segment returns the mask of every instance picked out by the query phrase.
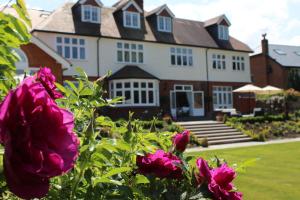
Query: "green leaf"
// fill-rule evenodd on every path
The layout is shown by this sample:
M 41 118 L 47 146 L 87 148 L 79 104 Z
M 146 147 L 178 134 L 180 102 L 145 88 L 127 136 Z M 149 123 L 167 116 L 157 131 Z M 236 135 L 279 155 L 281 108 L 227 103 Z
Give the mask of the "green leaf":
M 118 174 L 130 171 L 132 170 L 131 167 L 122 167 L 118 168 L 115 168 L 105 174 L 102 178 L 107 178 L 115 175 Z
M 150 182 L 147 177 L 146 177 L 143 175 L 137 174 L 139 175 L 136 175 L 135 179 L 135 183 L 138 184 L 146 184 L 150 183 Z
M 122 184 L 122 182 L 121 181 L 113 180 L 106 178 L 97 178 L 93 180 L 93 184 L 94 188 L 97 184 L 102 183 L 107 183 L 121 186 Z

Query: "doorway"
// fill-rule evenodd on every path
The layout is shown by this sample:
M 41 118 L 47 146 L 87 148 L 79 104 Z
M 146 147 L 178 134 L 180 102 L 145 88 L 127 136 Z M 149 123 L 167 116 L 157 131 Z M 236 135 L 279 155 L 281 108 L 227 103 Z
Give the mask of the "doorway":
M 174 90 L 170 91 L 170 97 L 171 113 L 174 118 L 188 117 L 193 116 L 204 116 L 204 95 L 203 91 L 194 91 L 192 85 L 174 85 Z

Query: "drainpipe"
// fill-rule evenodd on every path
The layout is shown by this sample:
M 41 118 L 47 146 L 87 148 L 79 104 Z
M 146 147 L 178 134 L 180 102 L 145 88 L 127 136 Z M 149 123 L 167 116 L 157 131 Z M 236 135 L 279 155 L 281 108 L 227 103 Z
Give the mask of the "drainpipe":
M 207 86 L 206 84 L 207 88 L 206 86 L 206 91 L 209 98 L 209 73 L 208 69 L 209 71 L 208 60 L 208 52 L 210 49 L 211 48 L 207 48 L 206 51 L 206 78 L 207 82 L 206 80 Z M 210 108 L 210 103 L 209 101 L 208 108 L 209 110 Z M 207 110 L 206 112 L 208 112 Z
M 100 76 L 100 59 L 99 61 L 100 57 L 100 48 L 99 50 L 100 45 L 100 41 L 101 37 L 100 36 L 97 40 L 97 78 L 101 77 Z

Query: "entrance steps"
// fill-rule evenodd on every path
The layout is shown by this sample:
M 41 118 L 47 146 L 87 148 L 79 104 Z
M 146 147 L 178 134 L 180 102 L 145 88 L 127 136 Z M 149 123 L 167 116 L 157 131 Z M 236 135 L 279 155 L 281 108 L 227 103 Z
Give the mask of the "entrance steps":
M 192 122 L 177 122 L 177 124 L 190 131 L 198 138 L 200 139 L 207 138 L 208 140 L 208 144 L 211 145 L 230 144 L 232 143 L 249 142 L 253 140 L 250 137 L 231 127 L 230 127 L 223 123 L 214 121 L 194 121 Z

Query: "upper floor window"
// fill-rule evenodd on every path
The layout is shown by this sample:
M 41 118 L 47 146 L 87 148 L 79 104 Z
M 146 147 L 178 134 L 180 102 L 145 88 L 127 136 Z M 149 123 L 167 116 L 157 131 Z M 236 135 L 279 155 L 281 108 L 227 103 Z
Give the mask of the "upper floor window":
M 100 8 L 95 6 L 87 5 L 83 5 L 82 8 L 82 21 L 86 22 L 99 23 L 100 23 Z
M 232 66 L 233 70 L 238 71 L 244 71 L 245 69 L 245 58 L 241 56 L 232 56 Z
M 82 39 L 67 37 L 57 37 L 56 40 L 56 44 L 57 52 L 62 56 L 67 59 L 81 60 L 85 60 L 86 58 L 86 54 L 85 41 L 86 40 Z
M 118 62 L 127 63 L 140 63 L 138 64 L 144 63 L 144 46 L 141 44 L 132 43 L 128 43 L 118 42 L 117 45 L 117 60 Z
M 172 32 L 172 19 L 170 17 L 158 16 L 158 24 L 157 22 L 158 26 L 158 30 L 164 32 Z
M 176 66 L 193 66 L 193 51 L 192 49 L 182 48 L 175 48 L 173 47 L 170 49 L 171 53 L 171 65 Z
M 213 54 L 212 57 L 212 62 L 213 60 L 212 64 L 213 69 L 218 69 L 222 70 L 221 69 L 225 70 L 226 68 L 226 56 L 224 55 L 217 54 Z
M 123 17 L 124 23 L 124 27 L 133 28 L 139 29 L 140 27 L 140 13 L 127 11 L 124 11 L 124 15 Z
M 219 39 L 222 40 L 229 40 L 229 35 L 228 26 L 220 25 L 218 27 L 218 31 Z

